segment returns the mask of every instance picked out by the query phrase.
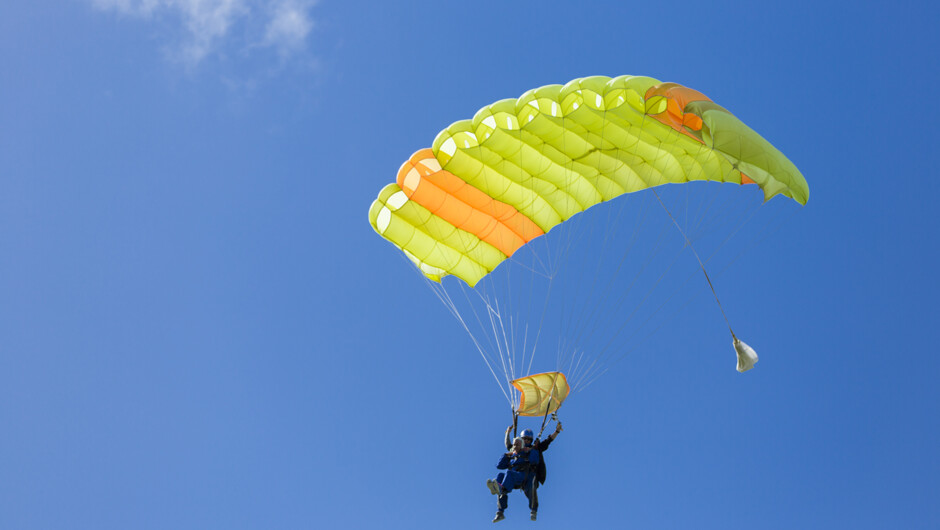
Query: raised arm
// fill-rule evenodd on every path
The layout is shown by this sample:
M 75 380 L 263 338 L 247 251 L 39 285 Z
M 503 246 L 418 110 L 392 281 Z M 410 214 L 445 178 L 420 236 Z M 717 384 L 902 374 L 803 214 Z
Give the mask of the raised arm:
M 541 441 L 539 445 L 539 450 L 544 452 L 554 440 L 563 429 L 561 423 L 558 421 L 555 431 L 551 434 L 544 440 Z

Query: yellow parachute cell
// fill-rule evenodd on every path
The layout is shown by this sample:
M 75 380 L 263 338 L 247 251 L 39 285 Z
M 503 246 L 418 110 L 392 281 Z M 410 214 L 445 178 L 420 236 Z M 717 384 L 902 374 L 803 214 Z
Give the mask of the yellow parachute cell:
M 569 387 L 565 375 L 560 372 L 548 372 L 528 376 L 511 381 L 512 385 L 521 393 L 521 399 L 517 411 L 520 416 L 543 416 L 557 410 L 569 394 Z

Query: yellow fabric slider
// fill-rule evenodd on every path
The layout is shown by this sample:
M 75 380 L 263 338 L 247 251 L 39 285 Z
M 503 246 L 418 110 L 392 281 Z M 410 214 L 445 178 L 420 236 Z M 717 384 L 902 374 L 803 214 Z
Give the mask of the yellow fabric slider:
M 570 389 L 565 375 L 560 372 L 547 372 L 519 378 L 510 382 L 520 392 L 521 398 L 517 413 L 521 416 L 543 416 L 557 410 L 569 394 Z

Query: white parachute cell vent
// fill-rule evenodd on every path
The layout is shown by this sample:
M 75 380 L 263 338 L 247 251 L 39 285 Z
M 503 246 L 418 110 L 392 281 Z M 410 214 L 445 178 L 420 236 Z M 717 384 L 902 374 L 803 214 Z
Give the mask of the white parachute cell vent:
M 432 157 L 432 158 L 421 159 L 421 164 L 432 171 L 436 172 L 442 169 L 440 164 L 437 159 Z
M 453 138 L 447 138 L 443 143 L 439 149 L 449 156 L 453 156 L 456 151 L 456 144 Z
M 376 219 L 376 227 L 379 233 L 382 234 L 386 231 L 390 223 L 391 217 L 391 213 L 387 207 L 383 207 L 379 212 Z
M 407 195 L 402 191 L 398 191 L 390 196 L 386 202 L 386 205 L 394 211 L 400 209 L 408 200 Z
M 742 373 L 751 369 L 758 360 L 758 356 L 753 348 L 736 338 L 734 341 L 734 346 L 737 356 L 737 371 Z
M 413 193 L 417 188 L 420 184 L 421 176 L 417 169 L 413 168 L 407 173 L 404 179 L 402 188 L 403 188 Z

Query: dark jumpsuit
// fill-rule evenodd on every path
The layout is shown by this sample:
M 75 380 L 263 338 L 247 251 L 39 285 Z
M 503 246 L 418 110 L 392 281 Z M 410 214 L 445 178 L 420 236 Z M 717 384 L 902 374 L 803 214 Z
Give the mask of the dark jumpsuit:
M 544 460 L 542 453 L 548 449 L 553 440 L 550 436 L 544 440 L 536 440 L 527 447 L 533 447 L 530 453 L 537 453 L 538 457 L 535 468 L 531 470 L 520 484 L 516 485 L 517 488 L 522 489 L 529 501 L 529 507 L 532 512 L 537 512 L 539 505 L 537 493 L 538 486 L 544 482 L 546 475 L 546 470 Z M 499 494 L 498 502 L 499 510 L 504 510 L 508 504 L 508 492 Z M 512 446 L 511 436 L 509 431 L 507 431 L 505 442 L 506 447 L 511 450 Z M 498 478 L 496 482 L 501 482 Z
M 498 512 L 504 511 L 508 505 L 508 495 L 514 488 L 521 488 L 529 499 L 530 509 L 534 511 L 538 508 L 532 508 L 532 502 L 536 481 L 536 471 L 540 457 L 537 450 L 533 449 L 527 452 L 507 454 L 502 455 L 496 467 L 507 471 L 497 475 L 496 481 L 500 486 L 500 493 L 498 497 Z

